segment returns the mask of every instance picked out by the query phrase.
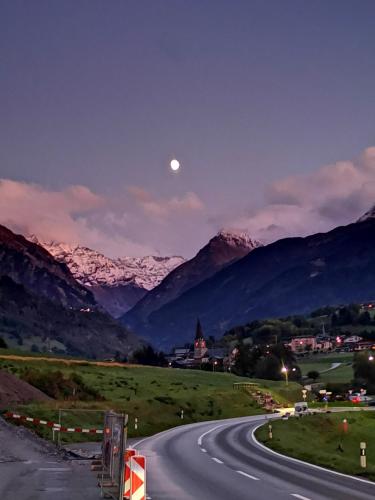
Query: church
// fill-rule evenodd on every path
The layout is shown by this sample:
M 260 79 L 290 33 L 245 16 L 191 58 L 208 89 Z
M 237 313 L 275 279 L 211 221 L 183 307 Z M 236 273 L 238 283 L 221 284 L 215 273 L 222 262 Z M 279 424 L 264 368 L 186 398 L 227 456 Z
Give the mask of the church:
M 194 345 L 194 360 L 201 362 L 203 362 L 203 360 L 208 361 L 208 349 L 206 345 L 206 342 L 203 335 L 203 332 L 200 321 L 198 318 L 197 322 L 195 338 Z

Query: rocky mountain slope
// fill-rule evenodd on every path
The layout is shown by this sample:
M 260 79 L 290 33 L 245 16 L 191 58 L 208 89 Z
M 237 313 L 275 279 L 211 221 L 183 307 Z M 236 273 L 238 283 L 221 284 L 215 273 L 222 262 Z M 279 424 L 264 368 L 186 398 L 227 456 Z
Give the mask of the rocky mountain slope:
M 93 357 L 114 356 L 118 351 L 121 356 L 125 356 L 141 344 L 138 339 L 99 308 L 92 293 L 76 281 L 66 265 L 58 262 L 43 248 L 12 232 L 3 226 L 0 226 L 0 335 L 11 345 L 42 350 L 51 350 L 68 354 L 76 354 Z
M 17 283 L 23 284 L 26 288 L 30 289 L 36 294 L 41 295 L 62 305 L 75 308 L 95 306 L 95 300 L 91 292 L 77 282 L 72 275 L 67 266 L 58 262 L 42 247 L 34 243 L 29 241 L 21 235 L 17 235 L 5 227 L 0 225 L 0 275 L 5 275 L 10 277 Z
M 50 352 L 102 359 L 108 357 L 113 357 L 118 354 L 123 358 L 127 356 L 141 345 L 139 339 L 120 325 L 108 315 L 98 310 L 65 308 L 58 303 L 37 295 L 26 289 L 23 285 L 16 283 L 8 276 L 0 276 L 0 336 L 5 339 L 9 346 L 27 350 L 34 350 L 44 352 Z
M 375 218 L 367 218 L 364 221 L 335 229 L 327 233 L 316 234 L 305 238 L 291 238 L 283 239 L 269 245 L 255 249 L 243 258 L 212 276 L 152 313 L 140 331 L 156 344 L 165 348 L 191 340 L 193 335 L 196 318 L 200 318 L 205 334 L 220 335 L 232 326 L 245 323 L 254 319 L 284 316 L 291 314 L 306 313 L 321 306 L 367 301 L 375 297 Z
M 191 288 L 197 285 L 217 272 L 224 267 L 232 263 L 246 255 L 251 251 L 260 246 L 260 243 L 250 238 L 248 234 L 244 232 L 228 231 L 223 230 L 210 240 L 208 244 L 201 249 L 195 257 L 179 266 L 166 276 L 162 282 L 137 303 L 133 309 L 123 316 L 122 320 L 126 325 L 130 325 L 135 328 L 147 329 L 147 324 L 150 314 L 172 301 Z
M 185 260 L 180 256 L 168 257 L 149 256 L 137 258 L 127 257 L 112 259 L 90 248 L 51 241 L 47 242 L 41 242 L 33 235 L 30 240 L 42 246 L 58 261 L 66 264 L 77 281 L 89 289 L 94 295 L 96 299 L 112 316 L 117 317 L 122 315 L 132 307 L 150 290 L 159 284 L 165 276 Z

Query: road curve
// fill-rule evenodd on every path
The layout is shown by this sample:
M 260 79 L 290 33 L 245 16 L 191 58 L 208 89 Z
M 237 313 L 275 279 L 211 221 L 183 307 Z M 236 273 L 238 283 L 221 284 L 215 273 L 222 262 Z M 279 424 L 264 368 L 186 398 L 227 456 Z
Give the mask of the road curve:
M 375 483 L 338 474 L 280 456 L 265 449 L 252 439 L 252 432 L 258 425 L 266 420 L 267 416 L 251 417 L 195 424 L 178 427 L 138 442 L 135 447 L 147 457 L 147 494 L 153 500 L 230 500 L 234 499 L 259 500 L 330 500 L 373 500 L 375 496 Z

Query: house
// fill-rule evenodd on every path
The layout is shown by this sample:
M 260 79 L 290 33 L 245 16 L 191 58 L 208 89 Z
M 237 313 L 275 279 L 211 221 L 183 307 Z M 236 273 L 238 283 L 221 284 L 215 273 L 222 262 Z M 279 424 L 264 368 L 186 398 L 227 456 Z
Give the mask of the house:
M 361 341 L 363 340 L 362 337 L 355 335 L 351 335 L 353 336 L 346 337 L 343 341 L 344 344 L 356 344 Z
M 326 339 L 321 339 L 317 340 L 316 346 L 316 350 L 320 351 L 325 352 L 329 351 L 333 349 L 333 343 L 330 339 L 324 338 Z
M 375 343 L 371 341 L 360 341 L 355 345 L 354 350 L 356 351 L 371 350 L 375 350 Z
M 311 352 L 317 350 L 317 344 L 316 337 L 312 336 L 302 336 L 298 337 L 293 337 L 289 345 L 293 353 L 300 353 Z

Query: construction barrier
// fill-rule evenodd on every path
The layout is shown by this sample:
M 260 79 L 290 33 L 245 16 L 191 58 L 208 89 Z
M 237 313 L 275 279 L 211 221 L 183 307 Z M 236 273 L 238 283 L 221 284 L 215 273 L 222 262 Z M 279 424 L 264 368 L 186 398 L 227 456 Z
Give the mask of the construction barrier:
M 77 427 L 75 428 L 66 427 L 54 422 L 26 416 L 17 414 L 11 412 L 7 412 L 4 416 L 7 418 L 11 418 L 17 420 L 21 422 L 27 422 L 32 423 L 35 425 L 45 425 L 49 427 L 58 432 L 65 432 L 82 433 L 99 434 L 103 434 L 103 429 L 89 429 Z
M 140 455 L 136 455 L 130 458 L 131 480 L 131 485 L 130 500 L 146 500 L 146 458 Z
M 124 498 L 126 499 L 130 499 L 131 487 L 131 476 L 130 461 L 131 457 L 135 456 L 137 452 L 133 449 L 127 449 L 125 453 L 125 458 L 124 462 L 125 462 L 124 483 L 125 484 L 124 489 Z
M 110 497 L 116 500 L 123 500 L 124 496 L 125 478 L 124 480 L 125 468 L 125 456 L 127 436 L 127 428 L 128 416 L 121 414 L 117 414 L 111 411 L 105 413 L 102 449 L 102 472 L 99 481 L 102 497 L 106 498 Z

